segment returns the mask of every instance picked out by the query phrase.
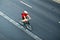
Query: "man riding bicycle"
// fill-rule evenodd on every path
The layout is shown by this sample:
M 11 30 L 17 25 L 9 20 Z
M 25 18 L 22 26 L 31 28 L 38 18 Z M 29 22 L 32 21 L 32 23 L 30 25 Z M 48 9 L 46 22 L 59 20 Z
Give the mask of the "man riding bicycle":
M 23 11 L 21 15 L 22 17 L 22 21 L 25 25 L 26 24 L 30 25 L 29 20 L 31 20 L 31 18 L 27 11 Z

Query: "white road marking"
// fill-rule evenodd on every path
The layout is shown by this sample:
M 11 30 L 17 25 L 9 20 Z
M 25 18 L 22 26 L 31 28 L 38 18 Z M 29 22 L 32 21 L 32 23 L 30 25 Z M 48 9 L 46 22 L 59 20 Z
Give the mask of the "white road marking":
M 0 16 L 4 17 L 4 18 L 10 22 L 15 25 L 20 29 L 29 35 L 36 40 L 43 40 L 40 38 L 39 37 L 28 30 L 26 29 L 18 23 L 12 19 L 2 12 L 0 10 Z
M 60 4 L 60 0 L 54 0 L 52 1 L 56 2 Z
M 60 21 L 58 22 L 59 24 L 60 22 Z
M 31 8 L 33 7 L 24 2 L 20 0 L 21 3 Z

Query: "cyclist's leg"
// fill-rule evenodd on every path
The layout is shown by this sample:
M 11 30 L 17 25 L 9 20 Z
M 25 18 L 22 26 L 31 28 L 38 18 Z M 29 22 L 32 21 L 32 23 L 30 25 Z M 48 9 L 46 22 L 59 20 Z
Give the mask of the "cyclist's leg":
M 26 25 L 27 29 L 32 30 L 31 26 L 29 22 L 29 20 Z
M 27 21 L 27 24 L 30 25 L 30 23 L 31 22 Z
M 27 26 L 26 28 L 26 24 L 27 23 L 23 22 L 23 26 L 26 30 Z

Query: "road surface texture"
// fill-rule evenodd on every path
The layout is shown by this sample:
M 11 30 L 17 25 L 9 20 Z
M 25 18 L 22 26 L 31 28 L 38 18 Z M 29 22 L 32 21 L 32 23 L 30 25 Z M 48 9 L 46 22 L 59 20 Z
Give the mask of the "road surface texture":
M 22 11 L 26 10 L 30 13 L 29 14 L 31 17 L 32 18 L 30 22 L 32 27 L 32 31 L 31 32 L 33 33 L 43 40 L 60 40 L 60 22 L 59 24 L 60 18 L 60 4 L 58 4 L 54 2 L 51 0 L 0 0 L 0 11 L 7 15 L 8 16 L 15 21 L 18 22 L 21 20 L 21 15 Z M 29 35 L 23 31 L 21 30 L 10 22 L 1 16 L 0 17 L 0 40 L 36 40 Z M 31 6 L 24 5 L 27 4 Z M 20 2 L 22 1 L 25 3 Z

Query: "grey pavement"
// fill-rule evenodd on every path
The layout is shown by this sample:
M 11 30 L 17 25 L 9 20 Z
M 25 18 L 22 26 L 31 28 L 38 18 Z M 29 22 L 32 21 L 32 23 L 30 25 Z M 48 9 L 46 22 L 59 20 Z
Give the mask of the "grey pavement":
M 51 0 L 21 0 L 28 4 L 32 6 L 32 8 L 29 7 L 21 3 L 20 4 L 20 0 L 0 0 L 0 11 L 1 11 L 17 22 L 19 22 L 21 19 L 21 15 L 22 11 L 27 10 L 29 13 L 31 17 L 32 18 L 30 22 L 33 29 L 31 32 L 33 33 L 44 40 L 60 40 L 60 24 L 58 23 L 60 20 L 60 4 L 58 4 L 54 2 Z M 23 31 L 18 28 L 7 20 L 5 19 L 1 16 L 0 17 L 0 40 L 36 40 L 34 39 Z

